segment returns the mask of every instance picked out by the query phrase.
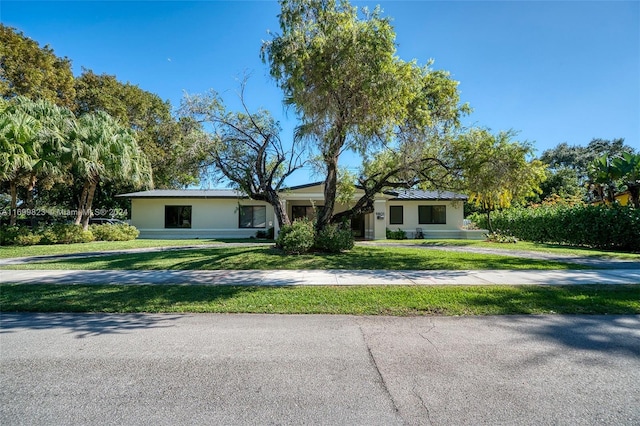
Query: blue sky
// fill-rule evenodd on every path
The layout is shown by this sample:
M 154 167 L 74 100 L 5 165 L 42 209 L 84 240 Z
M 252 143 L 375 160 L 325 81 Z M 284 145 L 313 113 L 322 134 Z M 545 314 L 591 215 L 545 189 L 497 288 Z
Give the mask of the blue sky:
M 461 99 L 475 109 L 464 124 L 487 127 L 495 131 L 513 129 L 519 132 L 518 139 L 534 142 L 538 154 L 563 142 L 584 146 L 593 138 L 624 138 L 628 145 L 640 149 L 640 2 L 636 1 L 355 1 L 355 5 L 371 7 L 380 4 L 386 16 L 391 16 L 397 34 L 398 54 L 404 60 L 416 59 L 421 65 L 431 58 L 435 60 L 434 68 L 448 70 L 460 83 Z M 184 92 L 200 93 L 212 88 L 222 93 L 229 106 L 236 107 L 237 78 L 245 72 L 251 72 L 246 95 L 250 106 L 268 108 L 282 123 L 284 140 L 290 139 L 296 122 L 295 115 L 283 109 L 281 93 L 269 77 L 267 68 L 259 58 L 261 40 L 270 38 L 266 30 L 279 31 L 277 17 L 279 7 L 276 1 L 151 1 L 133 2 L 1 0 L 0 21 L 17 28 L 42 45 L 49 44 L 57 55 L 71 58 L 76 76 L 85 67 L 97 73 L 109 73 L 157 94 L 177 107 Z M 292 184 L 318 179 L 305 170 Z

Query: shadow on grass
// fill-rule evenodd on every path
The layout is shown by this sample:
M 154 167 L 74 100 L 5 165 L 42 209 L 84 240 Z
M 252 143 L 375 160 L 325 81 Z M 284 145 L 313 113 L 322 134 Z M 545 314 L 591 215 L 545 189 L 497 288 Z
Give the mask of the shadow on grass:
M 453 270 L 476 269 L 586 269 L 586 267 L 553 261 L 487 254 L 455 252 L 435 252 L 414 248 L 390 247 L 356 247 L 349 252 L 338 254 L 323 254 L 287 255 L 276 248 L 259 246 L 257 247 L 228 247 L 181 250 L 166 252 L 132 253 L 104 256 L 97 258 L 81 258 L 37 264 L 41 268 L 81 269 L 178 270 L 255 270 L 334 269 L 373 270 Z
M 586 285 L 580 286 L 568 285 L 566 286 L 535 286 L 501 287 L 479 288 L 467 295 L 466 302 L 470 307 L 477 307 L 492 306 L 495 314 L 526 314 L 549 313 L 576 314 L 601 314 L 640 313 L 640 300 L 639 296 L 640 286 L 636 285 Z
M 20 322 L 10 312 L 52 312 L 54 316 L 45 316 L 39 321 L 34 321 L 29 328 L 39 328 L 56 327 L 61 323 L 55 319 L 70 320 L 65 316 L 56 317 L 60 312 L 75 313 L 122 313 L 127 314 L 136 313 L 181 312 L 180 306 L 200 306 L 205 313 L 210 306 L 223 303 L 236 297 L 249 295 L 259 290 L 257 287 L 243 286 L 139 285 L 64 285 L 36 284 L 30 285 L 4 284 L 0 296 L 0 329 L 4 332 L 9 329 L 28 324 L 25 320 Z M 118 320 L 103 323 L 97 320 L 90 323 L 83 322 L 81 317 L 76 318 L 75 328 L 107 332 L 114 332 L 131 328 L 149 327 L 159 321 L 164 322 L 177 318 L 164 316 L 148 318 L 144 316 L 127 315 Z

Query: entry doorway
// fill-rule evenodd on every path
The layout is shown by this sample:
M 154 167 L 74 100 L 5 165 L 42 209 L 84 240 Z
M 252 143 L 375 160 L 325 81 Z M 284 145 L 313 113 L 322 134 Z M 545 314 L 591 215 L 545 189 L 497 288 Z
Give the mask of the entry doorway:
M 351 220 L 351 228 L 353 235 L 355 239 L 365 239 L 365 215 L 356 215 Z

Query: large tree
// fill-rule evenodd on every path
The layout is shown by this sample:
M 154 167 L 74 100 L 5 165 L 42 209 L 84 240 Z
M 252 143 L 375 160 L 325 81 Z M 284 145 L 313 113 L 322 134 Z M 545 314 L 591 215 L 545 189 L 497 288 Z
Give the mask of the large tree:
M 551 149 L 545 150 L 540 157 L 541 161 L 548 165 L 547 180 L 542 186 L 541 198 L 546 198 L 554 194 L 559 195 L 586 197 L 587 193 L 586 187 L 591 178 L 589 169 L 596 160 L 605 156 L 612 158 L 619 157 L 624 153 L 634 154 L 635 150 L 631 147 L 624 144 L 624 139 L 620 138 L 610 140 L 594 138 L 586 146 L 580 145 L 570 145 L 564 142 Z
M 0 104 L 0 182 L 8 185 L 10 194 L 10 225 L 16 225 L 17 193 L 20 178 L 31 171 L 37 159 L 38 143 L 38 135 L 41 125 L 37 120 L 13 102 L 2 100 Z
M 20 95 L 33 99 L 44 99 L 61 106 L 72 107 L 75 95 L 73 74 L 71 70 L 71 63 L 70 59 L 57 57 L 53 50 L 47 44 L 43 47 L 14 28 L 0 24 L 0 93 L 3 98 L 8 99 Z
M 545 178 L 545 165 L 537 159 L 529 160 L 533 153 L 533 146 L 529 143 L 512 140 L 516 134 L 512 131 L 504 131 L 494 135 L 486 129 L 472 129 L 458 137 L 456 149 L 460 159 L 460 163 L 464 164 L 462 175 L 471 197 L 470 201 L 481 207 L 487 215 L 489 229 L 493 232 L 490 213 L 496 209 L 510 207 L 512 203 L 524 201 L 528 197 L 540 192 L 540 184 Z
M 163 101 L 160 97 L 133 84 L 120 82 L 115 76 L 104 74 L 99 75 L 90 70 L 85 70 L 75 81 L 77 115 L 99 111 L 104 111 L 135 131 L 137 143 L 148 158 L 153 170 L 155 186 L 159 188 L 173 188 L 184 187 L 198 182 L 204 153 L 199 148 L 199 139 L 193 136 L 200 128 L 187 120 L 176 120 L 172 115 L 171 106 L 168 101 Z M 113 188 L 116 192 L 128 189 L 126 188 Z
M 84 228 L 88 228 L 89 220 L 92 215 L 93 200 L 97 186 L 103 182 L 115 181 L 129 184 L 136 188 L 152 186 L 151 169 L 145 155 L 140 149 L 135 139 L 134 133 L 104 112 L 83 114 L 77 121 L 75 128 L 71 134 L 72 148 L 69 154 L 73 167 L 73 175 L 82 185 L 82 190 L 78 199 L 78 213 L 76 219 L 76 224 L 82 224 Z
M 298 129 L 298 136 L 304 136 L 314 141 L 325 172 L 324 189 L 325 205 L 318 216 L 317 225 L 320 230 L 333 220 L 337 191 L 339 157 L 347 149 L 361 154 L 367 159 L 366 152 L 373 147 L 379 148 L 391 143 L 416 142 L 412 137 L 401 138 L 400 134 L 423 134 L 426 128 L 437 129 L 439 120 L 456 123 L 461 110 L 456 85 L 446 73 L 432 71 L 428 66 L 420 67 L 414 62 L 404 62 L 396 56 L 395 34 L 388 18 L 383 18 L 379 9 L 359 11 L 345 0 L 281 0 L 281 12 L 279 19 L 281 32 L 262 45 L 262 58 L 270 67 L 270 73 L 284 93 L 286 105 L 294 107 L 302 122 Z M 361 205 L 369 206 L 373 195 L 368 190 Z
M 252 113 L 246 104 L 244 95 L 246 83 L 246 78 L 242 83 L 239 95 L 242 111 L 232 112 L 227 110 L 219 94 L 213 91 L 204 95 L 185 95 L 181 111 L 185 116 L 207 125 L 207 150 L 213 178 L 221 178 L 234 188 L 255 200 L 266 201 L 272 205 L 280 227 L 291 223 L 279 193 L 283 187 L 285 179 L 304 165 L 298 141 L 294 141 L 292 145 L 285 147 L 280 137 L 280 127 L 268 111 L 261 109 Z

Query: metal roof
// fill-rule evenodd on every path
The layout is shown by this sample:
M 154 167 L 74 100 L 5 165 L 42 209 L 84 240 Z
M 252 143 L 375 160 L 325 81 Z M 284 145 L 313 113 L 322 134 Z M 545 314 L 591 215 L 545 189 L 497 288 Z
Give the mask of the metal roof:
M 413 189 L 398 189 L 400 190 L 386 191 L 385 194 L 392 196 L 391 200 L 421 200 L 425 201 L 430 200 L 436 201 L 437 200 L 444 200 L 451 201 L 456 200 L 463 201 L 468 199 L 468 196 L 461 194 L 448 191 L 429 191 Z
M 232 189 L 209 189 L 205 190 L 187 189 L 182 190 L 150 190 L 117 195 L 117 197 L 128 198 L 248 198 L 242 193 Z
M 241 192 L 231 189 L 209 189 L 205 190 L 187 189 L 182 190 L 153 190 L 136 192 L 117 195 L 117 197 L 126 198 L 249 198 Z M 391 200 L 456 200 L 463 201 L 468 199 L 467 195 L 446 191 L 428 191 L 412 189 L 398 189 L 400 190 L 386 191 L 385 194 L 391 196 Z M 301 185 L 294 187 L 286 188 L 290 190 L 310 187 L 318 184 L 318 183 L 306 185 Z

